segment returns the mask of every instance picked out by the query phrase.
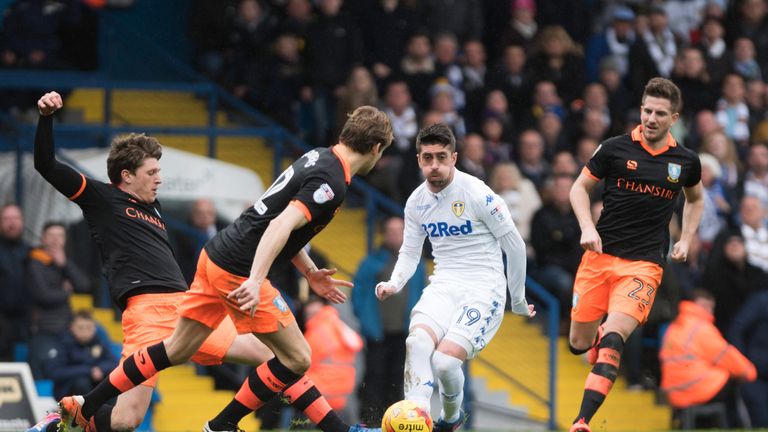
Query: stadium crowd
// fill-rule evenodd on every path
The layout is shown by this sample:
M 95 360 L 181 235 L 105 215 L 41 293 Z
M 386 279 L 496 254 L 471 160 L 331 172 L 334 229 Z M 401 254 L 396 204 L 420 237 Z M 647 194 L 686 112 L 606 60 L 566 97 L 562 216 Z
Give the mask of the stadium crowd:
M 395 141 L 367 180 L 400 204 L 422 180 L 415 156 L 415 136 L 421 126 L 437 122 L 449 124 L 460 140 L 458 168 L 486 181 L 505 200 L 529 249 L 529 275 L 562 301 L 563 323 L 568 324 L 573 278 L 581 256 L 580 229 L 567 197 L 574 178 L 605 138 L 630 131 L 639 121 L 639 98 L 649 77 L 669 77 L 682 90 L 683 106 L 673 133 L 676 140 L 700 154 L 705 195 L 705 214 L 686 263 L 669 263 L 647 326 L 626 344 L 624 371 L 632 388 L 657 387 L 662 379 L 658 353 L 666 326 L 676 318 L 680 303 L 702 289 L 713 295 L 712 315 L 716 328 L 757 367 L 757 381 L 739 385 L 755 426 L 768 426 L 764 413 L 768 412 L 768 362 L 762 329 L 768 325 L 768 309 L 754 306 L 765 302 L 768 285 L 768 86 L 768 2 L 764 0 L 571 0 L 228 0 L 216 2 L 197 0 L 190 11 L 189 35 L 196 49 L 195 62 L 200 71 L 318 147 L 332 143 L 350 111 L 361 105 L 377 105 L 387 112 L 394 126 Z M 42 325 L 22 327 L 19 317 L 36 316 L 34 311 L 49 306 L 27 304 L 25 264 L 55 266 L 55 277 L 69 282 L 68 293 L 77 288 L 75 273 L 69 272 L 54 251 L 32 250 L 21 241 L 20 209 L 8 204 L 0 212 L 0 355 Z M 8 17 L 32 17 L 43 2 L 21 0 L 9 8 L 0 38 L 0 67 L 89 68 L 87 59 L 61 63 L 69 45 L 56 34 L 23 31 L 25 20 Z M 181 265 L 189 279 L 199 245 L 179 240 Z M 367 342 L 377 342 L 382 323 L 361 323 Z M 71 30 L 72 13 L 49 16 L 58 29 Z M 209 214 L 197 225 L 208 238 L 215 225 Z M 600 193 L 593 196 L 595 220 L 600 216 Z M 384 322 L 384 330 L 399 335 L 395 324 Z M 672 238 L 680 231 L 673 219 Z M 199 213 L 211 212 L 202 204 Z

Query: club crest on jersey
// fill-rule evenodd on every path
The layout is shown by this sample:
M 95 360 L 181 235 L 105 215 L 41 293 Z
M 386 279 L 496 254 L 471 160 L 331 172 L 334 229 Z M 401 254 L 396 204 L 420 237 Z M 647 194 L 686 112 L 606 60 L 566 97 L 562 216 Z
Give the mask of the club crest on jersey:
M 667 179 L 669 182 L 676 183 L 678 182 L 680 174 L 681 174 L 681 165 L 673 163 L 668 163 L 668 175 Z
M 335 194 L 331 188 L 327 183 L 323 183 L 313 194 L 313 200 L 318 204 L 322 204 L 329 201 L 334 198 Z
M 465 204 L 463 201 L 454 201 L 452 204 L 451 208 L 453 213 L 456 217 L 460 217 L 463 213 L 464 212 Z

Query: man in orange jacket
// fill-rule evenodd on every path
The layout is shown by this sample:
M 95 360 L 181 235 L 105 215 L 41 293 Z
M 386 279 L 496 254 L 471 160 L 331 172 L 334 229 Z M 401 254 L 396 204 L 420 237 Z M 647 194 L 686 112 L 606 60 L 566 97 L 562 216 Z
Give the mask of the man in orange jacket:
M 311 365 L 305 375 L 314 382 L 317 388 L 326 398 L 333 409 L 340 412 L 345 408 L 348 398 L 352 393 L 355 387 L 355 357 L 363 347 L 363 340 L 359 334 L 342 321 L 337 310 L 319 297 L 312 296 L 304 308 L 305 322 L 305 337 L 311 348 L 312 356 Z
M 691 300 L 680 301 L 679 315 L 670 325 L 664 337 L 662 347 L 659 354 L 662 370 L 661 388 L 665 391 L 672 407 L 679 409 L 721 400 L 731 405 L 735 396 L 735 381 L 754 381 L 757 375 L 755 366 L 743 355 L 726 341 L 714 324 L 714 316 L 715 298 L 710 292 L 695 289 Z

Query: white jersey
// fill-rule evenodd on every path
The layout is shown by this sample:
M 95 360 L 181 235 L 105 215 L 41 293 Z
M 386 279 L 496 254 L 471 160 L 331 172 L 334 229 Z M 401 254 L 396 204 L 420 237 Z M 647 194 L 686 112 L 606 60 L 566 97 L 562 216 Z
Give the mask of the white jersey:
M 430 278 L 433 283 L 440 280 L 457 283 L 469 281 L 491 283 L 496 287 L 500 281 L 502 289 L 506 284 L 499 238 L 516 229 L 504 201 L 479 179 L 455 169 L 454 178 L 446 188 L 437 193 L 432 193 L 424 182 L 411 195 L 406 203 L 404 241 L 401 251 L 411 255 L 416 248 L 420 253 L 425 237 L 432 243 L 435 266 L 434 275 Z M 399 279 L 397 274 L 392 279 Z

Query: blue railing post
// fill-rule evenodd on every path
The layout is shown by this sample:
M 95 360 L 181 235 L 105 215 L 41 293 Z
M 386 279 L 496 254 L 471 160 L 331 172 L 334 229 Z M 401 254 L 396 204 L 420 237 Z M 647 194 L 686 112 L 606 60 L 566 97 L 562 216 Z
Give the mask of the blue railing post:
M 553 430 L 557 429 L 556 420 L 556 402 L 557 392 L 556 388 L 557 366 L 557 342 L 559 338 L 559 332 L 560 308 L 559 301 L 536 281 L 528 277 L 526 280 L 526 289 L 545 303 L 548 314 L 548 329 L 547 333 L 549 341 L 549 400 L 548 404 L 549 410 L 548 429 Z
M 366 216 L 366 246 L 368 254 L 372 253 L 375 246 L 374 243 L 374 238 L 376 222 L 376 204 L 373 195 L 370 191 L 366 191 L 364 199 L 365 200 Z
M 208 124 L 209 128 L 208 137 L 208 156 L 211 158 L 216 158 L 217 122 L 218 99 L 216 93 L 211 87 L 206 90 L 208 93 Z
M 15 203 L 21 208 L 23 208 L 23 168 L 24 148 L 25 132 L 19 131 L 16 136 L 16 163 L 15 170 L 16 168 L 15 177 Z

